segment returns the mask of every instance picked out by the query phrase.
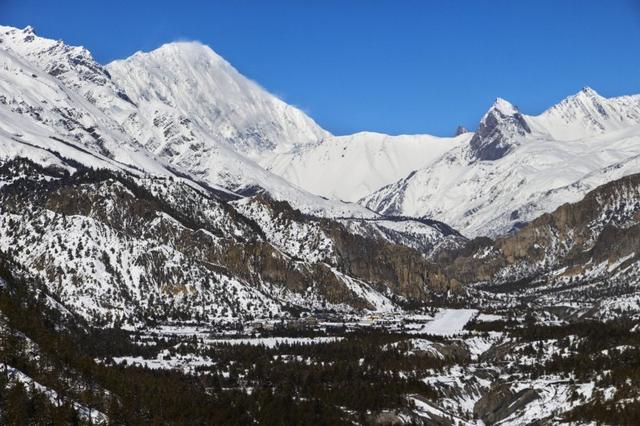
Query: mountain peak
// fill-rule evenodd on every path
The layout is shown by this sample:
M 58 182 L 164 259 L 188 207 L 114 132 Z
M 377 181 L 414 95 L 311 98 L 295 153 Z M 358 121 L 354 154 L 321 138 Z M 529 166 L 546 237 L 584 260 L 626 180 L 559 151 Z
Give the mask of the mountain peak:
M 477 130 L 470 142 L 473 160 L 490 161 L 496 160 L 507 154 L 518 142 L 521 136 L 531 132 L 531 130 L 525 119 L 516 107 L 509 102 L 502 98 L 497 98 L 487 112 L 482 118 Z
M 600 98 L 601 96 L 593 89 L 591 87 L 585 86 L 580 91 L 576 96 L 585 96 L 591 98 Z
M 599 94 L 590 87 L 584 87 L 579 92 L 564 99 L 555 105 L 543 112 L 540 116 L 545 124 L 545 129 L 557 140 L 575 140 L 588 137 L 609 131 L 620 130 L 640 125 L 640 97 L 631 96 L 614 98 L 607 98 Z
M 209 47 L 197 41 L 178 41 L 165 44 L 149 52 L 139 52 L 127 59 L 112 62 L 107 67 L 110 74 L 137 105 L 148 107 L 157 123 L 166 121 L 174 123 L 170 134 L 181 134 L 180 142 L 166 152 L 184 152 L 192 139 L 207 140 L 197 148 L 190 148 L 201 161 L 206 162 L 205 152 L 222 143 L 254 159 L 271 150 L 286 151 L 293 145 L 314 143 L 324 139 L 330 135 L 301 111 L 269 93 L 258 84 L 244 76 L 228 62 Z M 155 137 L 159 140 L 165 140 L 166 129 Z M 190 123 L 180 124 L 182 117 L 189 117 Z M 199 137 L 193 135 L 201 130 L 204 134 Z M 164 149 L 169 149 L 168 145 L 159 144 Z M 164 112 L 157 112 L 160 105 Z
M 599 110 L 601 109 L 601 104 L 607 103 L 607 99 L 599 94 L 593 89 L 591 87 L 585 86 L 578 92 L 567 97 L 546 111 L 568 111 L 572 114 L 574 114 L 576 109 L 585 111 L 593 109 L 594 107 Z
M 141 59 L 151 57 L 165 57 L 185 59 L 191 61 L 203 61 L 209 63 L 230 64 L 208 46 L 198 41 L 173 41 L 175 42 L 166 43 L 155 49 L 148 52 L 139 51 L 135 53 L 129 58 L 124 60 L 133 59 Z M 123 62 L 119 60 L 113 62 Z
M 509 116 L 518 113 L 518 109 L 512 104 L 508 101 L 499 97 L 495 99 L 495 100 L 490 109 L 490 111 L 496 111 L 500 112 L 504 116 Z
M 181 40 L 177 41 L 166 43 L 162 45 L 153 51 L 167 51 L 190 52 L 212 54 L 219 56 L 208 46 L 196 40 Z

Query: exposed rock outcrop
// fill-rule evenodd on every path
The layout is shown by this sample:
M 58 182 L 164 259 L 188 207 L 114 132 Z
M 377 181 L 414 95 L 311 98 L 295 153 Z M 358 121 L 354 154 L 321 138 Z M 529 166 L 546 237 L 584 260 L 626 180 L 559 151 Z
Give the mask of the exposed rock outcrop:
M 525 119 L 518 109 L 505 100 L 498 98 L 490 109 L 482 119 L 470 143 L 473 149 L 472 153 L 474 160 L 485 161 L 490 161 L 498 159 L 502 157 L 510 151 L 517 140 L 516 136 L 521 136 L 532 132 Z
M 485 395 L 476 402 L 473 410 L 474 416 L 481 419 L 487 424 L 493 424 L 508 417 L 531 402 L 539 398 L 538 393 L 532 389 L 524 389 L 517 391 L 512 390 L 508 384 L 501 384 L 491 389 L 489 393 Z

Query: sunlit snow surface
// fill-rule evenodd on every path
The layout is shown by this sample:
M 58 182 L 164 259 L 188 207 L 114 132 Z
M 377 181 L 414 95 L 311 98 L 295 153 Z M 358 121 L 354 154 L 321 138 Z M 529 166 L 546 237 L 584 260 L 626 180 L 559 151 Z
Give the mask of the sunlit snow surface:
M 478 314 L 478 310 L 474 309 L 441 309 L 435 316 L 433 320 L 427 323 L 422 328 L 410 331 L 414 334 L 428 334 L 440 336 L 451 336 L 462 332 L 464 327 L 474 316 Z
M 489 235 L 493 236 L 509 231 L 515 223 L 527 221 L 566 202 L 577 202 L 587 192 L 604 183 L 640 171 L 640 95 L 607 99 L 592 92 L 584 91 L 569 98 L 538 116 L 523 116 L 532 131 L 525 135 L 509 135 L 515 140 L 513 149 L 501 158 L 491 161 L 474 160 L 472 147 L 468 144 L 455 146 L 439 159 L 408 177 L 386 187 L 364 199 L 363 203 L 374 210 L 411 216 L 424 216 L 444 221 L 468 236 Z
M 458 146 L 466 144 L 471 137 L 471 133 L 449 138 L 443 138 L 427 135 L 404 135 L 394 136 L 370 132 L 361 132 L 352 135 L 333 137 L 316 144 L 303 146 L 291 151 L 264 157 L 260 162 L 266 168 L 293 183 L 313 193 L 335 199 L 355 202 L 387 185 L 405 177 L 414 171 L 428 166 L 447 152 Z
M 170 43 L 150 53 L 139 53 L 124 61 L 117 61 L 105 67 L 95 61 L 87 49 L 36 36 L 33 31 L 0 26 L 0 158 L 27 157 L 43 165 L 61 164 L 56 152 L 88 166 L 159 175 L 174 175 L 172 169 L 213 186 L 222 186 L 233 191 L 262 187 L 276 199 L 285 200 L 304 212 L 321 216 L 375 217 L 374 213 L 359 205 L 330 200 L 309 193 L 261 167 L 255 160 L 265 152 L 269 155 L 291 147 L 319 141 L 331 136 L 299 110 L 283 102 L 240 74 L 209 48 L 197 43 Z

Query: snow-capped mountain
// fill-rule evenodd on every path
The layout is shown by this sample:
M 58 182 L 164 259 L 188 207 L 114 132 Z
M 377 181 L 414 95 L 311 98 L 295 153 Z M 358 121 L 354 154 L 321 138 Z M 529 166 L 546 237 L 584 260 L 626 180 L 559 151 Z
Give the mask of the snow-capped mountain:
M 622 131 L 631 127 L 637 127 L 640 123 L 640 95 L 624 96 L 608 99 L 600 95 L 590 88 L 586 86 L 578 93 L 565 99 L 538 116 L 530 119 L 533 131 L 546 132 L 554 139 L 560 141 L 567 141 L 583 139 L 609 132 Z
M 169 43 L 149 53 L 137 53 L 130 58 L 109 64 L 106 70 L 139 108 L 120 123 L 131 134 L 150 152 L 174 167 L 210 184 L 218 184 L 234 191 L 253 192 L 258 188 L 264 189 L 277 199 L 288 201 L 297 208 L 315 215 L 372 217 L 373 213 L 354 204 L 347 204 L 311 195 L 282 178 L 264 169 L 255 160 L 263 156 L 320 141 L 331 135 L 298 109 L 286 104 L 237 72 L 233 67 L 208 47 L 196 42 Z
M 31 26 L 22 30 L 9 27 L 0 27 L 0 59 L 4 65 L 0 70 L 5 90 L 0 102 L 8 106 L 0 114 L 7 114 L 0 124 L 4 158 L 20 155 L 59 163 L 52 151 L 87 165 L 103 167 L 106 160 L 114 168 L 130 167 L 151 174 L 186 174 L 208 185 L 248 193 L 264 190 L 277 199 L 286 200 L 305 212 L 322 216 L 375 217 L 374 213 L 358 205 L 329 200 L 310 194 L 261 167 L 249 157 L 270 149 L 286 149 L 289 140 L 300 145 L 329 136 L 296 108 L 287 105 L 238 73 L 210 49 L 197 43 L 178 43 L 166 45 L 151 53 L 134 55 L 131 61 L 112 64 L 115 73 L 128 67 L 131 75 L 145 75 L 143 68 L 133 71 L 131 67 L 149 62 L 147 89 L 132 87 L 132 97 L 106 68 L 96 62 L 87 50 L 37 36 Z M 152 60 L 173 64 L 175 73 L 180 73 L 179 63 L 186 75 L 174 75 L 167 69 L 162 72 L 173 77 L 173 82 L 163 87 Z M 192 104 L 195 77 L 199 78 L 197 88 L 209 87 L 206 98 Z M 207 109 L 218 108 L 217 119 L 209 114 Z M 75 149 L 75 145 L 90 149 L 90 153 Z M 156 88 L 152 95 L 146 92 L 151 87 Z M 244 126 L 254 120 L 251 130 Z M 167 55 L 174 56 L 174 61 L 167 61 Z M 229 126 L 238 120 L 234 131 Z
M 79 94 L 110 116 L 116 116 L 117 120 L 121 120 L 133 112 L 135 107 L 124 91 L 114 82 L 106 69 L 94 59 L 91 53 L 84 47 L 67 45 L 61 40 L 55 40 L 39 37 L 33 28 L 29 26 L 22 30 L 10 27 L 0 26 L 0 46 L 13 52 L 37 68 L 54 77 L 68 88 Z
M 32 28 L 0 27 L 0 424 L 178 424 L 225 423 L 433 424 L 630 423 L 640 410 L 638 363 L 640 338 L 640 95 L 606 99 L 587 88 L 537 116 L 525 115 L 504 99 L 497 99 L 472 134 L 461 127 L 452 138 L 417 135 L 392 136 L 368 132 L 333 137 L 300 111 L 261 89 L 200 43 L 173 43 L 103 67 L 88 50 L 37 36 Z M 491 234 L 471 240 L 439 218 L 473 236 Z
M 155 173 L 162 173 L 164 167 L 139 148 L 135 140 L 125 133 L 118 123 L 108 116 L 93 103 L 89 94 L 76 92 L 77 75 L 72 72 L 60 72 L 60 78 L 54 76 L 67 62 L 70 56 L 61 55 L 59 51 L 85 54 L 83 49 L 65 49 L 57 43 L 46 43 L 34 36 L 31 27 L 24 30 L 8 29 L 4 26 L 0 31 L 0 101 L 1 109 L 0 132 L 1 156 L 6 158 L 21 155 L 47 163 L 60 163 L 59 156 L 63 155 L 80 162 L 98 167 L 115 168 L 142 169 Z M 42 51 L 35 48 L 29 49 L 32 42 L 56 57 L 64 56 L 58 61 L 45 61 L 49 56 L 33 53 Z M 16 40 L 18 30 L 21 35 L 21 45 Z M 42 62 L 42 69 L 36 64 Z
M 253 157 L 265 151 L 284 151 L 295 145 L 321 141 L 330 135 L 300 110 L 278 99 L 241 74 L 209 47 L 197 42 L 176 42 L 167 44 L 151 52 L 145 53 L 139 52 L 127 59 L 108 64 L 106 69 L 140 108 L 140 115 L 152 121 L 166 119 L 167 114 L 174 119 L 187 119 L 217 143 L 230 144 L 235 150 Z M 150 136 L 142 142 L 156 152 L 171 151 L 171 142 Z
M 87 165 L 87 161 L 107 162 L 113 168 L 131 167 L 152 174 L 185 174 L 204 184 L 246 194 L 264 191 L 304 212 L 319 216 L 376 218 L 372 210 L 385 214 L 428 218 L 448 223 L 468 236 L 502 234 L 567 201 L 577 201 L 591 188 L 637 170 L 640 101 L 637 95 L 608 99 L 587 88 L 537 116 L 525 115 L 508 102 L 499 98 L 483 117 L 475 133 L 461 132 L 454 138 L 441 138 L 425 135 L 391 136 L 367 132 L 346 136 L 331 136 L 301 111 L 281 101 L 247 79 L 205 45 L 194 42 L 173 43 L 102 67 L 86 49 L 39 37 L 31 29 L 0 28 L 5 103 L 11 106 L 0 113 L 9 115 L 2 119 L 4 152 L 51 158 L 47 150 L 65 154 Z M 85 152 L 74 150 L 69 144 L 90 148 L 90 160 Z M 359 201 L 365 208 L 348 202 Z
M 250 156 L 272 155 L 281 150 L 304 146 L 329 136 L 298 110 L 288 106 L 244 78 L 209 49 L 194 43 L 169 44 L 150 54 L 138 54 L 131 60 L 140 70 L 117 71 L 133 65 L 125 63 L 112 64 L 113 74 L 95 61 L 88 50 L 37 37 L 32 29 L 0 28 L 0 251 L 46 287 L 68 309 L 95 324 L 130 323 L 160 317 L 240 317 L 248 315 L 283 315 L 290 306 L 306 309 L 327 304 L 337 309 L 394 310 L 403 301 L 430 297 L 431 293 L 449 289 L 449 284 L 430 278 L 429 255 L 464 243 L 466 239 L 443 223 L 407 218 L 385 218 L 357 204 L 326 199 L 309 193 L 259 166 Z M 145 87 L 141 80 L 122 85 L 119 79 L 131 75 L 150 78 Z M 220 108 L 216 121 L 206 105 Z M 250 122 L 255 124 L 252 131 L 237 135 Z M 209 87 L 210 93 L 195 94 L 196 87 Z M 153 70 L 170 65 L 175 73 Z M 236 129 L 223 138 L 232 122 Z
M 537 116 L 524 115 L 506 101 L 499 99 L 485 115 L 469 143 L 456 146 L 430 165 L 362 199 L 363 204 L 381 213 L 433 218 L 447 222 L 467 236 L 498 235 L 509 231 L 543 213 L 551 211 L 563 203 L 579 201 L 585 193 L 599 185 L 617 178 L 640 171 L 640 95 L 606 99 L 591 89 L 586 88 Z
M 471 158 L 475 160 L 484 161 L 496 160 L 502 157 L 519 145 L 519 139 L 532 132 L 519 110 L 510 103 L 502 98 L 498 98 L 487 112 L 482 118 L 477 130 L 470 141 L 471 153 Z

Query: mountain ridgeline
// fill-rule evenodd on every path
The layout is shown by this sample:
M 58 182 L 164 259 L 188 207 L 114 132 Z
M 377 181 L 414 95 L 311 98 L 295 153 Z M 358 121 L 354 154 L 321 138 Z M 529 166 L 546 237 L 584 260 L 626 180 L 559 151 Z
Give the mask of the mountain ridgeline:
M 602 216 L 600 224 L 559 222 L 560 212 L 578 210 L 609 182 L 638 171 L 640 152 L 640 98 L 633 96 L 608 99 L 587 88 L 537 116 L 525 115 L 507 101 L 499 98 L 482 118 L 476 132 L 458 131 L 455 137 L 391 136 L 365 132 L 347 136 L 332 136 L 297 109 L 285 104 L 246 78 L 206 46 L 196 43 L 175 43 L 104 66 L 95 61 L 88 50 L 37 36 L 33 29 L 0 28 L 0 53 L 3 94 L 0 98 L 0 146 L 2 152 L 0 248 L 18 264 L 45 281 L 62 304 L 91 322 L 107 325 L 153 321 L 278 316 L 309 309 L 394 311 L 405 305 L 425 302 L 477 282 L 502 283 L 519 279 L 592 280 L 604 256 L 611 262 L 632 255 L 633 242 L 606 245 L 621 224 Z M 605 208 L 592 203 L 593 214 Z M 620 237 L 631 238 L 625 227 Z M 565 201 L 578 203 L 559 207 Z
M 387 239 L 349 231 L 348 227 L 359 226 L 359 219 L 337 221 L 310 217 L 266 195 L 229 201 L 179 178 L 149 178 L 137 179 L 110 171 L 79 168 L 72 174 L 52 168 L 43 168 L 27 160 L 15 159 L 2 165 L 0 246 L 11 259 L 47 283 L 62 304 L 94 324 L 109 325 L 153 321 L 279 316 L 296 309 L 334 309 L 342 312 L 357 309 L 396 309 L 404 303 L 428 300 L 433 292 L 439 293 L 452 289 L 444 281 L 434 278 L 434 269 L 421 252 L 409 247 L 392 243 Z M 456 233 L 446 237 L 453 246 L 465 241 Z M 387 231 L 407 240 L 421 238 Z M 436 228 L 406 219 L 420 227 Z M 375 221 L 367 223 L 365 229 L 376 226 Z
M 634 174 L 605 184 L 588 193 L 583 200 L 575 203 L 567 203 L 550 213 L 546 213 L 530 222 L 517 232 L 491 240 L 487 238 L 478 238 L 471 241 L 461 250 L 444 255 L 442 259 L 450 276 L 457 276 L 460 281 L 468 283 L 487 282 L 493 285 L 508 285 L 545 284 L 559 289 L 570 285 L 603 282 L 612 287 L 623 288 L 614 284 L 626 283 L 631 289 L 638 281 L 638 258 L 640 214 L 640 174 Z

